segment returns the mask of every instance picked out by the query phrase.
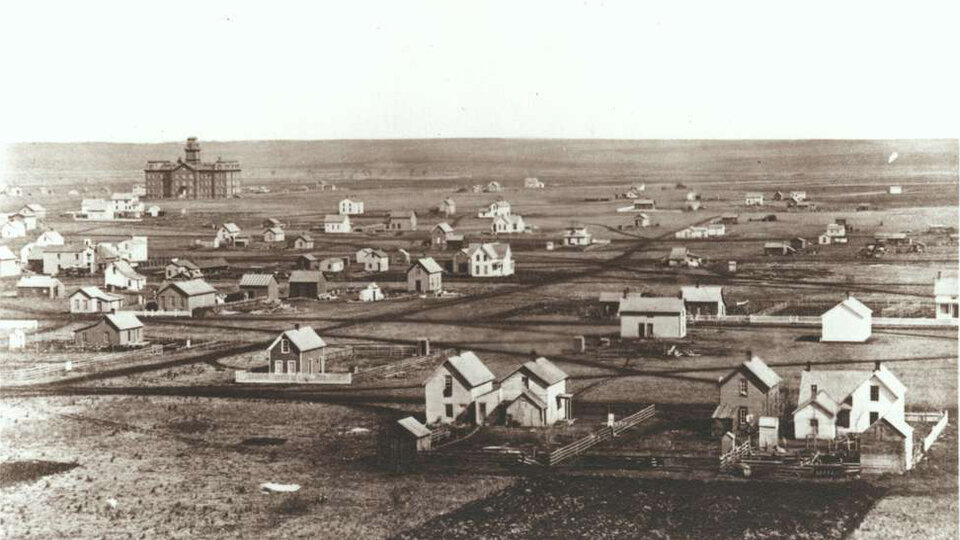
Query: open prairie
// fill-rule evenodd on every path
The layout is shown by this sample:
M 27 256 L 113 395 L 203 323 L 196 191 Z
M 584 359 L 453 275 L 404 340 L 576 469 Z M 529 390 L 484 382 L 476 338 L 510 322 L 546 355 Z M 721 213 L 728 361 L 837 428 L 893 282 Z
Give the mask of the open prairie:
M 204 142 L 206 154 L 241 161 L 245 187 L 264 186 L 270 191 L 226 200 L 157 200 L 167 215 L 135 223 L 77 222 L 63 214 L 78 209 L 82 198 L 101 197 L 143 182 L 143 162 L 178 156 L 179 145 L 13 145 L 6 148 L 5 182 L 22 184 L 30 196 L 0 199 L 0 212 L 13 212 L 27 202 L 40 202 L 50 211 L 45 223 L 72 241 L 115 241 L 132 235 L 149 236 L 150 258 L 226 258 L 231 270 L 209 280 L 221 293 L 235 292 L 239 275 L 252 269 L 287 275 L 300 255 L 351 256 L 366 246 L 444 258 L 450 254 L 429 248 L 430 228 L 446 220 L 470 241 L 490 241 L 489 220 L 477 218 L 478 209 L 502 196 L 533 229 L 528 233 L 498 237 L 512 246 L 517 272 L 503 279 L 444 276 L 445 298 L 407 293 L 404 263 L 376 275 L 359 271 L 328 275 L 329 287 L 341 293 L 334 301 L 290 300 L 269 308 L 231 309 L 197 319 L 144 318 L 146 336 L 153 339 L 231 340 L 266 345 L 295 324 L 312 325 L 331 347 L 360 342 L 407 345 L 428 337 L 435 347 L 476 351 L 498 379 L 535 354 L 547 356 L 569 375 L 568 390 L 584 413 L 654 404 L 671 414 L 708 414 L 719 399 L 716 381 L 753 351 L 779 373 L 794 407 L 800 373 L 808 363 L 824 369 L 869 369 L 879 360 L 907 385 L 907 410 L 950 410 L 950 425 L 924 466 L 903 476 L 838 485 L 755 484 L 694 478 L 523 478 L 485 473 L 392 475 L 375 469 L 376 431 L 381 419 L 424 412 L 424 383 L 436 363 L 343 387 L 237 385 L 234 370 L 266 368 L 264 351 L 113 369 L 48 385 L 0 389 L 0 456 L 16 481 L 0 483 L 0 528 L 15 537 L 94 537 L 109 529 L 119 536 L 208 537 L 389 537 L 558 536 L 560 531 L 642 537 L 778 537 L 844 537 L 872 538 L 880 531 L 900 531 L 892 536 L 956 537 L 956 419 L 958 342 L 956 328 L 876 328 L 867 344 L 821 344 L 818 327 L 710 326 L 691 322 L 679 356 L 667 355 L 663 346 L 617 340 L 618 320 L 597 315 L 598 293 L 629 290 L 674 297 L 682 284 L 721 285 L 731 314 L 818 315 L 852 293 L 881 317 L 934 317 L 933 280 L 958 266 L 957 237 L 929 230 L 959 222 L 956 141 L 456 141 Z M 63 302 L 12 297 L 14 280 L 0 281 L 0 318 L 39 318 L 41 335 L 65 340 L 78 324 Z M 420 219 L 417 232 L 322 233 L 322 220 L 347 195 L 366 202 L 360 225 L 379 224 L 390 210 L 414 210 Z M 256 239 L 265 217 L 283 220 L 289 233 L 309 231 L 316 243 L 309 252 L 269 246 Z M 880 233 L 906 232 L 927 249 L 865 259 L 860 251 Z M 228 220 L 255 237 L 249 248 L 217 250 L 195 246 Z M 680 240 L 675 232 L 732 212 L 740 216 L 721 239 Z M 647 228 L 633 229 L 632 200 L 617 197 L 639 182 L 656 205 Z M 601 243 L 586 249 L 547 249 L 573 221 L 585 225 Z M 764 242 L 809 239 L 816 246 L 792 257 L 764 255 Z M 701 268 L 671 268 L 662 263 L 672 247 L 682 246 L 707 259 Z M 817 246 L 817 237 L 839 217 L 854 225 L 848 243 Z M 770 198 L 775 190 L 805 190 L 817 210 L 795 211 Z M 57 354 L 0 354 L 4 369 L 63 361 Z M 375 280 L 388 296 L 384 302 L 358 303 L 354 291 Z M 259 493 L 260 482 L 300 483 L 297 495 Z M 447 196 L 457 201 L 457 214 L 444 218 L 432 211 Z M 744 206 L 747 191 L 763 191 L 769 199 L 763 207 Z M 499 193 L 473 193 L 471 186 L 497 180 L 505 187 Z M 523 177 L 533 175 L 547 184 L 544 190 L 522 189 Z M 684 211 L 689 191 L 698 192 L 703 208 Z M 691 485 L 676 482 L 704 482 L 695 501 L 683 500 Z M 163 281 L 159 272 L 149 272 L 147 297 Z M 748 502 L 760 510 L 723 519 Z M 92 279 L 64 277 L 68 291 Z M 703 523 L 690 508 L 710 507 Z M 336 191 L 317 191 L 320 180 L 337 186 Z M 903 187 L 901 196 L 886 191 L 894 183 Z M 56 194 L 40 195 L 39 186 L 52 186 Z M 28 239 L 8 243 L 16 252 Z

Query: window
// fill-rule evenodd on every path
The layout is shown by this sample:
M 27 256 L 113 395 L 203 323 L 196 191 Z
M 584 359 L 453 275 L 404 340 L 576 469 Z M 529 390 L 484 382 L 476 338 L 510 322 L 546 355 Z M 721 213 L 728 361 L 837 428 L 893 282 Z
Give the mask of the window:
M 445 417 L 448 418 L 452 418 L 453 416 L 453 405 L 451 404 L 446 404 L 445 407 Z
M 815 417 L 810 419 L 810 430 L 812 434 L 817 435 L 819 434 L 819 422 L 818 418 L 815 418 Z
M 479 406 L 479 412 L 481 423 L 487 416 L 487 404 L 485 403 L 480 403 Z
M 452 397 L 452 387 L 453 379 L 451 375 L 444 375 L 444 382 L 443 397 Z
M 850 411 L 845 409 L 838 412 L 837 421 L 837 425 L 840 427 L 849 428 L 850 420 Z
M 811 394 L 814 398 L 817 396 L 818 392 L 818 385 L 816 384 L 811 384 L 810 386 L 811 390 Z
M 879 413 L 877 412 L 870 412 L 869 417 L 869 421 L 870 425 L 874 424 L 878 421 L 879 417 Z
M 739 384 L 739 390 L 740 396 L 747 396 L 748 394 L 748 383 L 746 379 L 740 379 Z
M 528 389 L 530 388 L 530 384 L 529 377 L 525 376 L 522 376 L 522 383 L 523 387 Z
M 288 339 L 282 339 L 281 342 L 281 353 L 289 353 L 290 351 L 290 344 Z
M 747 407 L 740 407 L 738 411 L 738 425 L 742 425 L 747 423 L 748 410 Z
M 880 390 L 879 386 L 873 385 L 870 388 L 870 401 L 875 402 L 879 401 L 879 398 Z

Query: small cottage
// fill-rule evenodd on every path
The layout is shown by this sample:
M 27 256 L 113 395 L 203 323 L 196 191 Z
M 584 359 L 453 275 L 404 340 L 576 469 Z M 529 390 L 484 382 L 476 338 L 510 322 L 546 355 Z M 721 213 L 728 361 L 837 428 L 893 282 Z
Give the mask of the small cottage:
M 71 313 L 110 313 L 121 310 L 123 299 L 118 296 L 106 293 L 97 287 L 89 286 L 87 287 L 82 287 L 69 296 L 69 308 Z
M 454 233 L 454 228 L 446 222 L 440 222 L 431 231 L 431 246 L 435 249 L 446 249 L 448 241 Z
M 119 312 L 106 315 L 94 324 L 76 330 L 74 334 L 76 345 L 87 348 L 121 347 L 138 346 L 143 344 L 143 325 L 137 317 L 131 313 Z
M 745 194 L 745 204 L 748 206 L 762 206 L 764 203 L 764 197 L 763 193 L 759 192 L 749 192 Z
M 314 270 L 318 269 L 320 264 L 320 260 L 315 255 L 311 254 L 305 254 L 298 257 L 295 265 L 296 269 L 303 270 Z
M 240 291 L 245 293 L 248 299 L 263 299 L 269 301 L 276 301 L 279 297 L 279 286 L 275 278 L 272 274 L 265 274 L 247 273 L 242 276 L 238 284 Z
M 321 271 L 296 270 L 291 272 L 288 283 L 289 289 L 288 297 L 292 298 L 310 298 L 315 299 L 321 294 L 326 293 L 326 281 Z
M 822 332 L 821 342 L 864 342 L 871 337 L 872 317 L 872 310 L 858 300 L 848 294 L 847 298 L 826 312 L 821 316 Z
M 294 237 L 290 244 L 291 248 L 297 250 L 305 250 L 314 248 L 314 241 L 311 235 L 305 233 L 301 233 Z
M 408 291 L 418 293 L 440 293 L 442 289 L 442 269 L 433 258 L 426 257 L 420 259 L 407 270 L 407 286 Z
M 524 179 L 524 189 L 545 189 L 545 184 L 536 177 L 528 177 Z
M 140 274 L 124 259 L 120 259 L 108 264 L 104 271 L 104 281 L 105 287 L 109 290 L 117 289 L 138 292 L 144 289 L 147 281 L 146 277 Z
M 764 244 L 763 251 L 764 255 L 773 256 L 784 256 L 796 254 L 796 249 L 786 242 L 765 242 Z
M 642 198 L 640 199 L 635 199 L 633 205 L 634 210 L 641 210 L 639 211 L 648 210 L 656 210 L 656 205 L 655 200 L 647 198 Z
M 671 250 L 667 258 L 667 265 L 673 267 L 689 267 L 693 268 L 702 266 L 703 260 L 700 256 L 688 251 L 687 247 L 674 247 Z
M 242 230 L 233 222 L 223 223 L 217 230 L 216 239 L 217 244 L 221 246 L 229 246 L 234 245 Z
M 563 237 L 563 245 L 567 247 L 583 247 L 591 245 L 593 240 L 592 235 L 588 232 L 587 227 L 580 224 L 573 224 L 566 228 Z
M 726 315 L 725 303 L 721 286 L 702 286 L 698 284 L 694 286 L 685 286 L 681 287 L 681 296 L 683 300 L 685 308 L 688 314 L 696 316 L 705 315 L 723 317 Z
M 269 360 L 268 368 L 270 373 L 277 374 L 294 374 L 298 373 L 317 374 L 326 373 L 325 356 L 326 343 L 316 332 L 312 327 L 302 327 L 297 323 L 293 329 L 282 332 L 267 348 L 267 353 Z
M 628 297 L 621 300 L 619 310 L 621 338 L 682 338 L 686 336 L 686 312 L 682 299 L 674 297 Z
M 277 219 L 273 218 L 268 218 L 262 221 L 261 227 L 264 229 L 279 228 L 281 229 L 285 227 L 283 223 Z
M 351 220 L 350 220 L 349 215 L 326 215 L 324 219 L 324 232 L 328 234 L 339 234 L 352 232 Z
M 502 215 L 494 217 L 491 227 L 492 232 L 495 234 L 511 234 L 522 233 L 526 231 L 526 225 L 522 216 L 514 214 L 504 216 Z
M 322 271 L 328 273 L 338 273 L 343 272 L 346 268 L 348 258 L 342 257 L 333 257 L 321 260 L 318 268 Z
M 650 226 L 650 220 L 649 216 L 645 213 L 638 213 L 634 218 L 634 227 L 638 229 L 645 228 Z
M 285 232 L 282 228 L 278 227 L 273 227 L 267 229 L 263 231 L 262 236 L 264 242 L 268 243 L 283 242 L 285 239 Z
M 739 221 L 739 215 L 735 213 L 725 213 L 721 215 L 721 223 L 726 224 L 737 224 Z
M 356 257 L 357 263 L 363 265 L 364 271 L 369 272 L 385 272 L 389 270 L 389 257 L 387 253 L 381 249 L 369 248 L 363 248 L 357 252 Z
M 64 295 L 64 284 L 57 279 L 47 276 L 26 276 L 20 278 L 16 285 L 18 297 L 30 297 L 59 298 Z
M 156 299 L 159 309 L 163 311 L 192 311 L 198 308 L 216 305 L 217 290 L 201 279 L 192 279 L 180 281 L 172 281 L 162 285 L 157 293 Z
M 388 215 L 388 219 L 386 225 L 387 229 L 391 231 L 417 231 L 417 217 L 415 212 L 411 211 L 391 211 Z
M 503 277 L 513 275 L 515 271 L 515 265 L 512 255 L 512 251 L 509 244 L 501 243 L 472 244 L 456 253 L 450 261 L 451 273 L 462 275 L 468 275 L 472 277 Z

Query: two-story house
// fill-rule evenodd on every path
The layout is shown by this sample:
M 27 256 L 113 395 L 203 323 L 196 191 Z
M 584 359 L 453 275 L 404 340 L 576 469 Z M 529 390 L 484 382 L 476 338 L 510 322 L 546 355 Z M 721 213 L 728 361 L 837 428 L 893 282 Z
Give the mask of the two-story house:
M 470 350 L 445 360 L 425 382 L 426 424 L 463 422 L 482 424 L 500 403 L 499 389 L 495 387 L 495 377 L 486 365 Z
M 798 405 L 793 414 L 795 438 L 834 439 L 846 433 L 862 433 L 882 418 L 889 418 L 894 422 L 903 422 L 905 414 L 905 396 L 907 389 L 899 379 L 880 362 L 876 362 L 874 371 L 813 370 L 809 368 L 802 372 L 798 396 Z
M 325 356 L 326 343 L 316 332 L 312 327 L 302 327 L 296 323 L 294 329 L 282 332 L 271 344 L 267 349 L 270 373 L 309 373 L 326 373 Z
M 451 272 L 474 277 L 501 277 L 513 275 L 515 271 L 515 266 L 509 244 L 501 243 L 481 243 L 472 244 L 456 253 L 451 262 L 453 267 Z
M 343 216 L 352 215 L 360 215 L 364 214 L 364 202 L 359 200 L 354 200 L 349 198 L 345 198 L 339 202 L 338 209 L 338 213 Z
M 729 431 L 737 433 L 747 430 L 748 426 L 756 427 L 761 416 L 779 418 L 782 410 L 780 391 L 781 378 L 758 356 L 748 352 L 746 360 L 722 378 L 718 383 L 719 403 L 712 415 L 715 432 L 722 433 Z
M 559 421 L 572 419 L 572 394 L 567 393 L 565 383 L 568 375 L 543 356 L 531 361 L 526 362 L 502 380 L 500 384 L 501 399 L 504 423 L 508 425 L 517 425 L 534 427 L 549 426 Z

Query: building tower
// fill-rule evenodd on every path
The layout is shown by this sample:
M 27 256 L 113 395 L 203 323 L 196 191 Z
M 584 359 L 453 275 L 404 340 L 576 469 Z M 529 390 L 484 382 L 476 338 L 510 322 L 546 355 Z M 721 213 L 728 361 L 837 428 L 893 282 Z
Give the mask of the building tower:
M 201 149 L 196 137 L 189 137 L 184 148 L 186 156 L 185 162 L 192 165 L 199 164 L 201 161 L 200 153 Z

